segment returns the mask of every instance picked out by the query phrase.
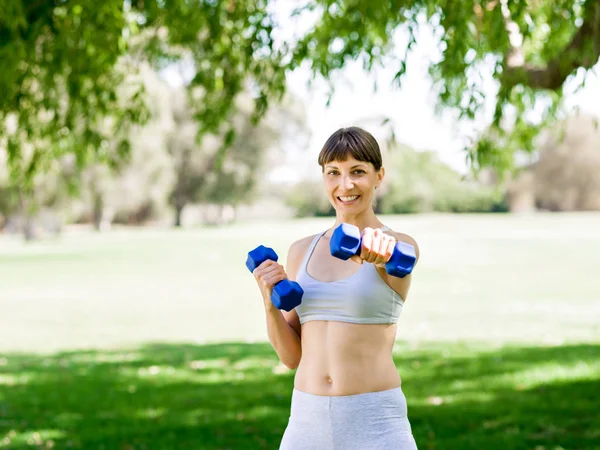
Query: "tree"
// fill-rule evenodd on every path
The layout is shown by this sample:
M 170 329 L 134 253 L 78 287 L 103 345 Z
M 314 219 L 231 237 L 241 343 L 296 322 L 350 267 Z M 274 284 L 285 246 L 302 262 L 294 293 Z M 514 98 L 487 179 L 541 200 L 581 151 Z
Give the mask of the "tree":
M 549 134 L 540 151 L 539 160 L 531 166 L 533 192 L 535 197 L 536 206 L 542 209 L 554 211 L 600 210 L 600 133 L 597 128 L 594 118 L 586 116 L 572 116 L 558 127 L 559 133 L 564 133 L 564 137 L 556 133 Z
M 35 173 L 28 189 L 21 189 L 15 186 L 10 182 L 5 165 L 0 165 L 0 229 L 3 229 L 3 222 L 8 222 L 22 231 L 26 240 L 31 240 L 36 238 L 41 230 L 59 232 L 63 222 L 63 209 L 68 203 L 70 195 L 74 192 L 77 181 L 78 175 L 74 169 L 73 161 L 69 161 L 70 158 L 66 157 L 47 164 L 44 171 Z
M 193 203 L 212 204 L 222 208 L 226 206 L 234 209 L 241 204 L 251 202 L 257 192 L 261 174 L 267 168 L 270 158 L 276 159 L 282 155 L 282 151 L 277 148 L 286 136 L 292 135 L 299 143 L 309 135 L 306 129 L 304 108 L 299 99 L 290 94 L 284 96 L 281 102 L 271 104 L 265 116 L 259 124 L 253 122 L 253 102 L 250 90 L 245 90 L 235 98 L 234 109 L 229 120 L 229 126 L 219 134 L 206 135 L 199 145 L 194 139 L 196 124 L 190 117 L 185 97 L 181 97 L 173 111 L 173 119 L 175 126 L 168 141 L 169 152 L 172 156 L 175 169 L 175 183 L 170 199 L 175 212 L 175 226 L 180 226 L 182 212 L 185 206 Z M 219 151 L 230 135 L 228 129 L 235 131 L 236 139 L 227 144 L 225 153 Z
M 172 161 L 175 175 L 173 185 L 169 195 L 169 201 L 175 212 L 174 224 L 177 228 L 182 225 L 182 214 L 185 207 L 196 199 L 210 172 L 215 153 L 222 144 L 216 136 L 205 136 L 200 146 L 196 141 L 197 125 L 194 119 L 192 111 L 188 103 L 185 89 L 172 90 L 173 103 L 171 108 L 173 127 L 167 138 L 167 148 Z
M 439 40 L 441 58 L 431 63 L 430 70 L 441 106 L 457 110 L 463 119 L 474 119 L 484 106 L 484 74 L 487 70 L 497 85 L 493 123 L 468 154 L 473 168 L 492 166 L 501 170 L 512 166 L 516 151 L 531 151 L 539 129 L 560 114 L 562 88 L 569 77 L 578 74 L 583 85 L 586 73 L 597 64 L 600 53 L 600 0 L 466 0 L 306 0 L 298 13 L 308 10 L 316 22 L 297 42 L 287 42 L 279 48 L 274 43 L 275 24 L 268 10 L 268 0 L 107 0 L 100 2 L 92 0 L 5 0 L 0 25 L 0 60 L 4 63 L 0 76 L 0 147 L 6 150 L 12 180 L 24 185 L 53 158 L 72 153 L 80 166 L 93 157 L 104 159 L 103 144 L 107 137 L 120 137 L 119 156 L 129 151 L 126 129 L 146 117 L 140 83 L 129 71 L 141 59 L 147 59 L 155 69 L 180 61 L 190 61 L 193 72 L 190 89 L 195 92 L 192 103 L 200 137 L 219 129 L 232 112 L 233 99 L 251 81 L 255 99 L 254 121 L 263 116 L 270 100 L 279 98 L 284 90 L 285 73 L 305 63 L 327 79 L 351 60 L 362 60 L 366 71 L 382 65 L 397 68 L 396 82 L 400 83 L 407 67 L 407 55 L 416 43 L 420 27 L 432 27 Z M 395 49 L 392 38 L 397 30 L 403 30 L 409 38 L 405 45 Z M 235 134 L 230 130 L 216 160 L 221 161 Z M 543 110 L 541 122 L 527 114 L 537 108 Z M 16 120 L 18 132 L 5 126 L 9 120 Z
M 103 147 L 104 161 L 111 160 L 112 164 L 104 164 L 102 158 L 91 156 L 84 168 L 71 164 L 74 174 L 74 184 L 77 189 L 73 189 L 71 197 L 64 201 L 68 221 L 92 222 L 97 230 L 114 223 L 138 224 L 157 217 L 166 208 L 168 193 L 173 182 L 172 163 L 166 148 L 166 138 L 172 127 L 172 91 L 147 64 L 142 63 L 138 68 L 140 80 L 144 88 L 143 99 L 148 108 L 149 118 L 143 125 L 132 126 L 126 136 L 130 147 L 126 159 L 118 156 L 120 137 L 104 139 Z M 39 178 L 47 175 L 39 173 Z
M 315 24 L 295 46 L 295 64 L 308 60 L 314 72 L 328 78 L 352 60 L 361 60 L 366 71 L 371 71 L 379 66 L 396 67 L 395 81 L 400 84 L 407 67 L 407 56 L 417 42 L 419 27 L 430 26 L 439 40 L 440 58 L 428 67 L 439 97 L 439 106 L 458 110 L 460 118 L 473 119 L 482 110 L 485 99 L 483 74 L 488 72 L 496 83 L 497 91 L 493 121 L 468 155 L 473 168 L 492 166 L 501 170 L 512 167 L 516 151 L 533 151 L 535 138 L 541 128 L 560 115 L 559 110 L 563 86 L 570 76 L 587 74 L 598 62 L 600 54 L 600 0 L 541 0 L 533 2 L 525 0 L 415 0 L 405 1 L 373 0 L 310 0 L 298 13 L 308 9 L 316 17 Z M 406 45 L 396 49 L 392 39 L 396 30 L 403 30 L 409 36 Z M 536 106 L 543 111 L 541 122 L 527 116 Z
M 54 159 L 65 154 L 74 154 L 80 167 L 103 157 L 104 143 L 108 138 L 122 137 L 118 157 L 128 154 L 128 129 L 146 118 L 141 82 L 130 73 L 141 60 L 148 60 L 156 69 L 184 58 L 192 63 L 195 72 L 190 87 L 200 89 L 202 95 L 195 97 L 194 107 L 200 135 L 218 128 L 231 111 L 232 100 L 249 79 L 253 84 L 255 104 L 254 118 L 258 119 L 266 109 L 269 99 L 277 98 L 283 90 L 284 74 L 280 53 L 274 48 L 272 38 L 273 22 L 268 12 L 266 0 L 222 0 L 218 1 L 158 0 L 79 0 L 73 1 L 5 0 L 0 21 L 0 59 L 3 65 L 0 76 L 0 147 L 5 150 L 13 184 L 23 187 L 30 185 L 34 174 Z M 17 123 L 12 131 L 3 126 L 11 119 Z

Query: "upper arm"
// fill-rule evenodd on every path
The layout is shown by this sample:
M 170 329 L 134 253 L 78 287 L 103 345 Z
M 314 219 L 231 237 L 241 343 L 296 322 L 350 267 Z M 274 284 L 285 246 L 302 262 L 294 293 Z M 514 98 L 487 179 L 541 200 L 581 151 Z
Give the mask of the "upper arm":
M 412 273 L 402 278 L 396 277 L 389 275 L 383 270 L 378 270 L 378 271 L 384 279 L 387 284 L 405 300 L 407 298 L 412 279 Z M 416 240 L 407 234 L 391 231 L 390 234 L 398 241 L 408 243 L 414 247 L 416 259 L 415 264 L 416 265 L 420 256 L 420 251 Z
M 393 234 L 397 241 L 399 241 L 407 243 L 413 246 L 415 250 L 416 259 L 415 264 L 415 266 L 418 261 L 420 256 L 420 250 L 418 245 L 415 239 L 410 236 L 406 234 L 400 233 L 393 233 Z
M 285 271 L 289 280 L 294 281 L 296 280 L 297 273 L 308 248 L 312 240 L 313 236 L 309 236 L 295 242 L 290 246 L 287 257 L 287 261 L 285 267 Z M 301 328 L 299 318 L 295 309 L 288 312 L 282 309 L 282 314 L 288 323 L 297 333 L 299 337 L 301 333 Z

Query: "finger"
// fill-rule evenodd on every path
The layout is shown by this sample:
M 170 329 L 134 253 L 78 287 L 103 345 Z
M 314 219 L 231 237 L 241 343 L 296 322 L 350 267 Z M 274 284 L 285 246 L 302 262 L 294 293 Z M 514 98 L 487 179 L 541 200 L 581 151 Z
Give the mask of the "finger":
M 360 256 L 356 255 L 349 258 L 351 260 L 359 264 L 363 264 L 363 261 Z
M 254 272 L 264 270 L 273 265 L 278 263 L 277 261 L 273 261 L 273 260 L 268 259 L 264 261 L 255 268 Z
M 390 259 L 394 251 L 396 243 L 396 241 L 392 236 L 388 243 L 385 252 L 385 261 L 383 262 L 387 263 Z
M 375 264 L 381 264 L 385 263 L 385 253 L 388 246 L 389 237 L 383 233 L 380 229 L 376 229 L 374 233 L 374 238 L 373 249 L 375 254 L 375 258 L 373 262 Z
M 395 240 L 390 236 L 386 236 L 382 244 L 377 264 L 384 265 L 388 262 L 392 255 L 395 244 Z
M 268 268 L 264 275 L 268 277 L 277 274 L 285 274 L 285 271 L 284 271 L 282 266 L 278 264 L 276 265 L 274 265 Z
M 255 277 L 258 279 L 264 279 L 266 275 L 267 276 L 273 273 L 281 270 L 283 273 L 283 267 L 279 264 L 275 262 L 271 262 L 273 263 L 265 266 L 265 267 L 258 269 L 255 270 Z
M 372 237 L 371 248 L 369 254 L 366 260 L 368 262 L 376 264 L 384 258 L 381 254 L 381 248 L 384 237 L 383 232 L 379 229 L 375 229 L 372 233 L 373 239 Z
M 363 230 L 361 241 L 362 239 L 361 247 L 361 251 L 360 256 L 364 261 L 371 262 L 369 258 L 371 257 L 372 248 L 373 242 L 373 229 L 368 227 Z
M 265 285 L 269 287 L 273 287 L 273 286 L 287 278 L 285 274 L 273 274 L 275 275 L 271 275 L 264 280 Z
M 283 266 L 280 264 L 276 262 L 273 262 L 273 263 L 265 268 L 265 272 L 268 273 L 278 270 L 282 270 L 283 272 Z

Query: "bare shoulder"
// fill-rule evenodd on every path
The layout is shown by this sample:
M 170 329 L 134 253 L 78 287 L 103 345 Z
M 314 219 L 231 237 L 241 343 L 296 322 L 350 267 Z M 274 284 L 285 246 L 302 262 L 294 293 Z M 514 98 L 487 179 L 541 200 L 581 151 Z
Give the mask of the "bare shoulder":
M 285 267 L 285 272 L 290 280 L 295 281 L 298 270 L 307 251 L 313 239 L 315 238 L 316 234 L 302 238 L 294 242 L 290 247 L 288 251 L 287 260 Z M 301 326 L 296 309 L 293 309 L 288 312 L 282 310 L 282 314 L 288 323 L 296 332 L 301 337 Z
M 407 234 L 398 232 L 391 230 L 388 232 L 398 241 L 407 243 L 411 245 L 415 248 L 415 252 L 417 261 L 419 260 L 420 252 L 419 247 L 415 239 L 411 236 Z
M 288 251 L 286 267 L 285 267 L 287 275 L 290 279 L 295 280 L 298 269 L 313 239 L 315 238 L 316 234 L 299 239 L 293 243 L 292 243 Z
M 309 246 L 312 241 L 316 236 L 316 234 L 312 234 L 314 235 L 307 236 L 295 241 L 295 242 L 291 244 L 290 249 L 290 253 L 292 252 L 296 252 L 308 249 Z

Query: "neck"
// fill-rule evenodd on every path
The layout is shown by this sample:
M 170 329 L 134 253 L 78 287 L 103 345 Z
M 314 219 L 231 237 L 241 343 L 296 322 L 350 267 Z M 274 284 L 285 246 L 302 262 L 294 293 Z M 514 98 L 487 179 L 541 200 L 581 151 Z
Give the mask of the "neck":
M 345 214 L 338 212 L 336 216 L 336 220 L 335 224 L 333 228 L 335 228 L 341 224 L 345 223 L 357 226 L 361 232 L 367 227 L 374 228 L 379 228 L 383 227 L 383 225 L 376 216 L 372 208 L 369 209 L 358 214 L 354 215 Z

